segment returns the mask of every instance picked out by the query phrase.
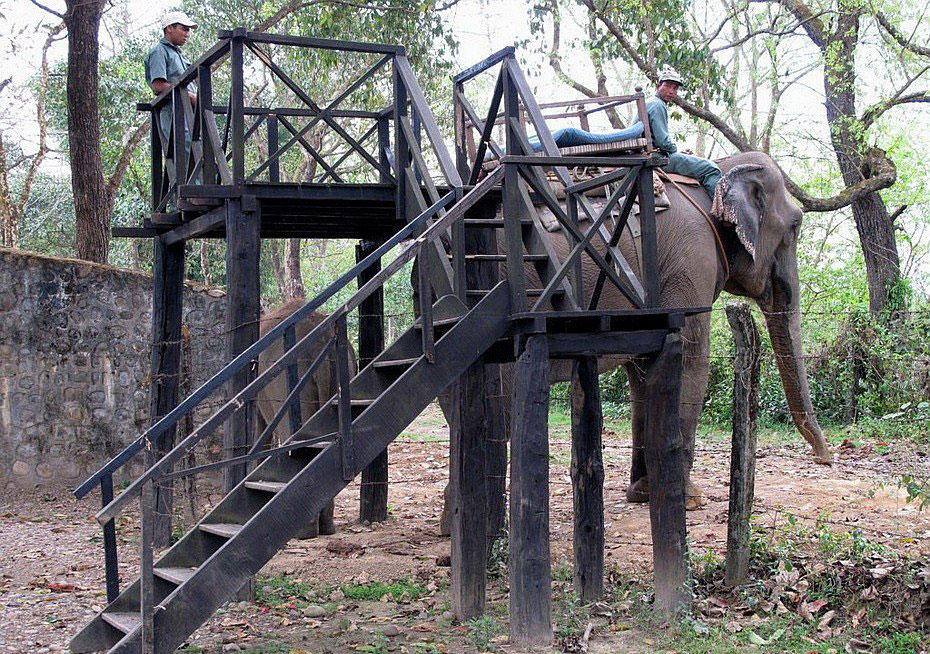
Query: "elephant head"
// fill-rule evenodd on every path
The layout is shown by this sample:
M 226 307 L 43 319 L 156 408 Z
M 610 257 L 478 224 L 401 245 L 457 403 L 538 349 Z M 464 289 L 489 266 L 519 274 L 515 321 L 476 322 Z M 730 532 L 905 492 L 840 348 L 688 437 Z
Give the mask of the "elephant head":
M 812 447 L 817 463 L 832 463 L 832 457 L 813 410 L 802 350 L 799 303 L 799 277 L 796 257 L 802 214 L 788 194 L 781 171 L 769 157 L 760 153 L 745 153 L 718 162 L 725 174 L 718 185 L 714 200 L 713 213 L 719 220 L 730 264 L 730 274 L 724 287 L 730 293 L 753 298 L 764 314 L 791 415 L 797 428 Z

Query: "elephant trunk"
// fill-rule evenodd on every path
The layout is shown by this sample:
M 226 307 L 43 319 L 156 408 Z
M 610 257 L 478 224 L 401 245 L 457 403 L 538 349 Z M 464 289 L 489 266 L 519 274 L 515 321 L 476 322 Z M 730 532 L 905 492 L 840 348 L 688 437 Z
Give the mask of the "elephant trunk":
M 813 449 L 816 462 L 830 465 L 833 459 L 813 409 L 803 355 L 798 294 L 798 276 L 796 260 L 793 252 L 786 252 L 776 258 L 772 274 L 772 298 L 769 306 L 762 306 L 790 412 L 796 427 Z

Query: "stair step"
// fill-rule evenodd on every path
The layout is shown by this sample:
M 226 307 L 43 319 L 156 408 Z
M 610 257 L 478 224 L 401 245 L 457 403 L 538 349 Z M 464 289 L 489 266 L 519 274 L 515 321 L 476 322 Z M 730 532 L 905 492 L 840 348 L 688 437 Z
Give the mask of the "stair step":
M 118 629 L 124 633 L 128 634 L 141 626 L 142 621 L 140 613 L 118 612 L 105 612 L 100 615 L 103 621 Z
M 466 290 L 467 295 L 479 297 L 486 295 L 489 291 L 485 290 Z M 545 289 L 534 288 L 525 289 L 528 296 L 540 296 Z M 564 296 L 565 290 L 561 288 L 557 288 L 553 290 L 552 297 Z
M 375 403 L 376 399 L 357 399 L 353 398 L 351 401 L 351 407 L 366 407 L 371 405 Z M 339 402 L 339 398 L 337 397 L 333 399 L 333 405 L 338 406 Z
M 231 539 L 239 533 L 243 527 L 243 525 L 230 523 L 201 523 L 199 527 L 201 531 Z
M 506 254 L 469 254 L 471 255 L 465 255 L 465 261 L 482 262 L 505 262 L 507 258 Z M 522 256 L 525 261 L 548 261 L 550 257 L 546 254 L 523 254 Z M 450 260 L 453 258 L 451 254 L 449 256 Z
M 420 359 L 420 357 L 414 357 L 410 358 L 389 360 L 374 361 L 371 365 L 375 368 L 408 367 Z
M 280 482 L 256 480 L 257 481 L 245 481 L 244 484 L 246 488 L 272 493 L 277 493 L 286 486 L 286 483 Z
M 156 567 L 152 569 L 154 575 L 171 582 L 177 585 L 181 585 L 191 578 L 196 571 L 196 568 L 166 567 Z
M 461 317 L 452 317 L 454 318 L 434 319 L 432 324 L 434 328 L 440 327 L 452 326 L 456 324 L 460 321 Z M 413 327 L 418 330 L 422 328 L 422 321 L 418 318 Z
M 465 219 L 464 222 L 465 227 L 486 228 L 496 228 L 500 229 L 504 228 L 504 219 Z M 533 225 L 533 219 L 523 219 L 520 221 L 522 225 Z

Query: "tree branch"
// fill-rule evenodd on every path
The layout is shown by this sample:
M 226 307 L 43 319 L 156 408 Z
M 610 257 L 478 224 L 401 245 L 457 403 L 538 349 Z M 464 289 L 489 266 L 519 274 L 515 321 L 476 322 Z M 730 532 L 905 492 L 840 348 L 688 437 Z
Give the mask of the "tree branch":
M 845 207 L 866 195 L 892 186 L 896 180 L 896 168 L 893 162 L 885 156 L 884 151 L 874 147 L 866 156 L 863 168 L 868 168 L 873 174 L 857 183 L 845 188 L 839 193 L 829 198 L 817 198 L 809 195 L 794 182 L 782 171 L 786 186 L 791 194 L 800 201 L 804 210 L 821 212 L 832 211 Z
M 879 24 L 898 45 L 905 49 L 921 56 L 930 57 L 930 47 L 920 46 L 912 42 L 911 38 L 906 38 L 900 32 L 889 20 L 882 12 L 875 12 L 874 16 Z
M 33 5 L 55 16 L 60 19 L 64 20 L 64 14 L 56 11 L 45 5 L 41 3 L 36 0 L 29 0 Z
M 116 194 L 128 169 L 135 151 L 141 141 L 149 129 L 149 123 L 143 122 L 132 131 L 128 133 L 124 141 L 120 156 L 112 172 L 107 181 L 108 202 L 112 205 L 115 200 Z
M 828 32 L 826 27 L 819 16 L 823 14 L 815 14 L 805 3 L 800 0 L 750 0 L 754 2 L 775 2 L 785 7 L 799 20 L 799 24 L 803 26 L 808 35 L 815 44 L 823 51 L 827 46 L 828 40 Z
M 865 111 L 860 119 L 864 129 L 868 129 L 881 115 L 891 108 L 901 104 L 930 102 L 930 92 L 923 91 L 904 95 L 904 93 L 911 85 L 915 81 L 930 69 L 930 66 L 926 66 L 912 77 L 908 78 L 902 86 L 889 98 L 870 107 Z

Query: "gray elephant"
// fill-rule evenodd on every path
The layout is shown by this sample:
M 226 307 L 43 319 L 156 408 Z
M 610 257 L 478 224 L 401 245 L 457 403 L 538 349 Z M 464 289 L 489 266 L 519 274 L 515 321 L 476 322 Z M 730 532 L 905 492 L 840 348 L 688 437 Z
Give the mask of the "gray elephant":
M 796 251 L 802 213 L 787 192 L 781 172 L 773 160 L 761 152 L 737 154 L 717 162 L 725 175 L 718 187 L 713 214 L 721 242 L 717 243 L 715 233 L 701 213 L 672 185 L 666 185 L 671 207 L 657 216 L 657 225 L 662 306 L 672 307 L 710 306 L 723 290 L 755 300 L 765 316 L 788 403 L 796 427 L 812 447 L 816 463 L 830 464 L 833 459 L 813 410 L 802 351 L 799 306 L 799 284 Z M 693 464 L 695 433 L 707 386 L 709 369 L 710 315 L 706 313 L 689 317 L 682 331 L 684 365 L 680 409 L 680 419 L 689 473 Z M 643 377 L 641 368 L 629 359 L 604 357 L 598 361 L 601 372 L 625 364 L 630 379 L 632 403 L 633 459 L 627 497 L 630 502 L 647 502 L 649 497 L 644 451 Z M 629 309 L 633 307 L 613 285 L 606 284 L 599 307 L 610 309 Z M 619 243 L 622 253 L 639 274 L 635 244 L 627 229 Z M 688 476 L 686 507 L 694 510 L 705 503 L 702 492 Z M 553 362 L 550 379 L 554 382 L 570 380 L 571 362 Z M 599 270 L 589 258 L 584 259 L 585 290 L 591 292 Z M 688 193 L 710 216 L 712 207 L 707 194 L 698 187 L 689 187 Z M 570 249 L 560 233 L 551 233 L 550 240 L 563 261 Z M 505 366 L 502 375 L 504 397 L 508 397 L 511 375 Z M 527 269 L 527 287 L 539 284 L 534 271 Z M 441 531 L 448 533 L 445 509 Z
M 304 422 L 311 416 L 336 393 L 335 356 L 332 352 L 303 388 L 300 396 L 301 416 Z M 268 423 L 272 420 L 288 394 L 285 374 L 280 374 L 260 392 L 257 400 L 259 431 L 263 431 Z M 260 334 L 263 336 L 304 304 L 305 299 L 297 298 L 284 303 L 269 313 L 262 316 L 260 323 Z M 334 515 L 334 502 L 330 502 L 320 514 L 319 519 L 301 534 L 301 538 L 310 538 L 320 534 L 329 535 L 335 533 Z M 281 340 L 279 339 L 259 356 L 259 372 L 263 371 L 281 357 L 283 352 Z M 297 324 L 296 338 L 298 342 L 326 318 L 325 314 L 314 313 Z M 302 376 L 320 352 L 325 340 L 320 340 L 318 345 L 310 348 L 298 357 L 298 375 Z M 274 437 L 280 442 L 290 435 L 288 418 L 286 414 L 275 429 Z M 350 346 L 350 373 L 354 376 L 357 369 L 355 354 Z
M 688 192 L 707 214 L 715 216 L 720 245 L 705 217 L 683 197 L 681 187 L 666 185 L 671 207 L 657 216 L 657 224 L 662 305 L 671 307 L 710 306 L 722 290 L 754 300 L 764 314 L 789 407 L 796 427 L 812 447 L 816 463 L 831 464 L 832 456 L 813 411 L 802 350 L 799 305 L 799 280 L 796 253 L 802 213 L 788 193 L 780 170 L 771 158 L 760 152 L 738 154 L 717 162 L 725 175 L 717 190 L 714 207 L 705 193 L 693 186 Z M 710 315 L 705 313 L 688 318 L 682 332 L 684 365 L 680 409 L 681 427 L 689 470 L 693 466 L 695 433 L 707 386 L 709 369 Z M 640 366 L 627 362 L 632 401 L 633 461 L 627 499 L 633 502 L 648 502 L 648 485 L 644 456 L 644 417 L 641 404 L 643 378 Z M 615 286 L 602 298 L 601 307 L 624 308 L 628 305 Z M 687 507 L 692 509 L 704 504 L 703 493 L 688 479 Z M 619 246 L 629 261 L 637 261 L 632 240 L 627 231 Z M 584 269 L 590 289 L 598 272 L 593 264 Z M 556 379 L 568 379 L 571 371 L 563 365 Z M 601 365 L 608 369 L 620 361 L 603 360 Z M 567 245 L 559 238 L 558 248 L 564 253 Z

